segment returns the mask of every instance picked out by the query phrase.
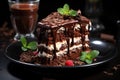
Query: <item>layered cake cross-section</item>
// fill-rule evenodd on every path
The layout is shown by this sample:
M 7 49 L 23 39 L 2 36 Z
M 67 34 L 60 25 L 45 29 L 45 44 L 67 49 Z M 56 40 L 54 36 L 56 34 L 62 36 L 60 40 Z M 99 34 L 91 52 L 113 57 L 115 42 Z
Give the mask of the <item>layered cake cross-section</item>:
M 45 18 L 41 20 L 38 24 L 39 24 L 38 29 L 37 27 L 38 35 L 39 47 L 41 47 L 41 51 L 42 50 L 40 54 L 42 55 L 43 54 L 47 54 L 47 57 L 54 59 L 62 56 L 69 55 L 69 56 L 72 55 L 71 57 L 76 54 L 76 57 L 78 57 L 80 56 L 80 52 L 83 51 L 88 51 L 90 50 L 89 39 L 89 30 L 90 20 L 84 16 L 81 15 L 79 9 L 78 12 L 78 16 L 74 17 L 69 17 L 63 16 L 57 12 L 53 12 Z

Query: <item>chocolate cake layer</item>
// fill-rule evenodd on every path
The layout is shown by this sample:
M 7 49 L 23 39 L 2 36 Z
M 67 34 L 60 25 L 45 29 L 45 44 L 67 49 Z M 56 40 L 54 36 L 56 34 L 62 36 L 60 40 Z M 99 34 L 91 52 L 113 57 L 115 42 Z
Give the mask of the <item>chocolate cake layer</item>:
M 74 50 L 75 48 L 79 48 L 82 52 L 84 46 L 84 50 L 88 50 L 89 46 L 89 29 L 90 21 L 89 19 L 85 17 L 80 14 L 78 16 L 74 17 L 67 17 L 62 15 L 57 12 L 53 12 L 45 18 L 43 19 L 39 22 L 38 23 L 38 27 L 39 31 L 38 34 L 39 44 L 41 44 L 41 43 L 46 45 L 46 46 L 50 52 L 51 54 L 53 51 L 54 56 L 58 56 L 56 55 L 64 53 L 66 54 L 69 53 L 70 50 Z M 76 46 L 78 47 L 75 47 Z

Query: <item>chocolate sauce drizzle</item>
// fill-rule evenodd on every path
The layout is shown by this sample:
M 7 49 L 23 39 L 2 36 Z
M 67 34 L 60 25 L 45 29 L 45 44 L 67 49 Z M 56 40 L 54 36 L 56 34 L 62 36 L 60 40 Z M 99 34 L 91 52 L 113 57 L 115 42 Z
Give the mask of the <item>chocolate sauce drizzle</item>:
M 45 41 L 47 47 L 49 44 L 53 44 L 54 49 L 53 52 L 53 58 L 54 60 L 57 56 L 56 53 L 57 51 L 56 42 L 58 42 L 57 35 L 58 35 L 57 31 L 62 27 L 66 28 L 65 29 L 64 33 L 63 34 L 65 37 L 65 39 L 67 43 L 67 54 L 71 53 L 70 52 L 70 47 L 74 45 L 74 40 L 75 34 L 74 32 L 75 24 L 79 24 L 81 28 L 79 30 L 79 34 L 81 35 L 76 37 L 81 37 L 82 49 L 82 51 L 85 51 L 89 49 L 89 48 L 90 47 L 85 45 L 87 44 L 89 45 L 89 41 L 85 41 L 85 35 L 89 35 L 89 30 L 86 29 L 86 26 L 89 25 L 90 21 L 89 19 L 85 17 L 80 15 L 75 18 L 65 19 L 64 21 L 64 17 L 58 13 L 56 12 L 54 12 L 52 13 L 45 18 L 39 22 L 38 27 L 39 30 L 40 28 L 40 31 L 36 33 L 40 34 L 38 36 L 39 44 L 44 43 L 41 41 Z M 48 38 L 49 38 L 52 37 L 52 38 L 51 42 Z M 70 44 L 70 39 L 72 39 L 71 42 Z M 49 32 L 47 31 L 45 30 L 49 30 Z M 60 38 L 59 35 L 58 37 Z

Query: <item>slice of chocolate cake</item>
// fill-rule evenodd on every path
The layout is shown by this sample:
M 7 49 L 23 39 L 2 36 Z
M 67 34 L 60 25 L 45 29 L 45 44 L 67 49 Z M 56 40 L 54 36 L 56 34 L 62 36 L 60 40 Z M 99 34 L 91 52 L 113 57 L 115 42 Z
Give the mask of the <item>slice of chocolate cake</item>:
M 37 32 L 39 44 L 40 49 L 39 49 L 40 51 L 38 55 L 41 56 L 43 55 L 49 58 L 51 58 L 50 60 L 58 59 L 58 58 L 66 56 L 66 55 L 70 57 L 67 59 L 75 59 L 80 56 L 80 52 L 83 51 L 88 51 L 90 50 L 89 41 L 89 30 L 90 20 L 87 18 L 81 15 L 80 10 L 78 10 L 77 16 L 72 17 L 68 16 L 64 16 L 57 12 L 53 12 L 45 18 L 38 22 Z

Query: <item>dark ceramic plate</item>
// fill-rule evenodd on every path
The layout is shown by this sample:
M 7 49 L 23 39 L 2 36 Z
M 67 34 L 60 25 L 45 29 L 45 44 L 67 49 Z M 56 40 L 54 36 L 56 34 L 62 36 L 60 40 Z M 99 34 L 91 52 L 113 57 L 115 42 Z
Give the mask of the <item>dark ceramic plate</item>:
M 91 39 L 90 45 L 92 49 L 95 49 L 100 51 L 100 55 L 97 57 L 97 61 L 91 64 L 79 65 L 80 66 L 68 67 L 71 68 L 76 68 L 85 67 L 89 67 L 99 65 L 107 62 L 114 58 L 116 56 L 116 52 L 115 47 L 113 44 L 108 42 L 104 40 L 98 39 Z M 19 56 L 21 53 L 21 47 L 20 49 L 21 43 L 19 42 L 15 42 L 17 43 L 13 43 L 8 46 L 6 50 L 5 55 L 6 57 L 14 62 L 24 65 L 29 66 L 36 67 L 45 68 L 49 68 L 47 67 L 52 68 L 56 68 L 56 67 L 59 68 L 57 67 L 62 68 L 69 68 L 66 66 L 63 67 L 59 66 L 53 66 L 55 67 L 50 66 L 45 66 L 29 63 L 27 63 L 19 61 Z

